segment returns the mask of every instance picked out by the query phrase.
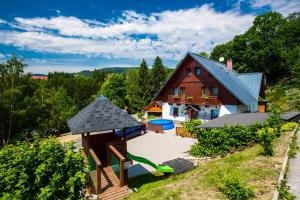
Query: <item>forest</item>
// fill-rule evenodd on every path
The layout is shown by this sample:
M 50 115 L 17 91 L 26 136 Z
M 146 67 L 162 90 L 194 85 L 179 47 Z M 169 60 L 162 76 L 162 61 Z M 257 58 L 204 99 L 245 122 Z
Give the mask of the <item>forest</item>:
M 121 108 L 125 109 L 131 114 L 139 113 L 150 101 L 173 70 L 164 65 L 162 60 L 158 55 L 150 68 L 144 59 L 139 67 L 126 69 L 126 71 L 95 70 L 90 72 L 74 73 L 48 73 L 48 80 L 33 80 L 30 74 L 25 74 L 24 70 L 27 66 L 23 59 L 14 54 L 10 59 L 0 64 L 0 147 L 24 138 L 31 137 L 32 133 L 36 132 L 42 135 L 56 134 L 68 132 L 67 120 L 100 95 L 104 95 Z M 217 60 L 221 57 L 232 58 L 235 70 L 239 72 L 265 72 L 268 85 L 266 98 L 270 109 L 277 108 L 283 111 L 300 110 L 300 13 L 294 13 L 285 18 L 280 13 L 270 12 L 256 17 L 252 25 L 247 31 L 224 44 L 215 46 L 210 55 L 203 52 L 199 54 Z

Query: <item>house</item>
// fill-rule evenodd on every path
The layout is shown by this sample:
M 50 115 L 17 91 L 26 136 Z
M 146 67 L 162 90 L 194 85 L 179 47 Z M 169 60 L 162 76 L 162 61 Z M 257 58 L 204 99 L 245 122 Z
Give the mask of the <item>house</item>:
M 32 79 L 40 79 L 47 80 L 48 78 L 48 76 L 44 74 L 33 74 L 32 77 Z
M 143 111 L 145 115 L 143 116 L 146 118 L 148 118 L 148 116 L 152 115 L 154 116 L 161 117 L 162 113 L 162 107 L 160 103 L 161 102 L 156 101 L 152 101 L 149 105 L 144 108 Z
M 265 79 L 263 73 L 245 73 L 239 74 L 232 69 L 232 60 L 227 61 L 227 66 L 205 57 L 189 52 L 178 65 L 172 74 L 153 98 L 153 101 L 157 101 L 161 102 L 162 110 L 162 118 L 180 121 L 185 121 L 196 118 L 204 120 L 210 120 L 227 114 L 238 113 L 265 111 L 266 103 L 259 100 L 264 99 L 265 95 L 264 89 L 265 87 Z

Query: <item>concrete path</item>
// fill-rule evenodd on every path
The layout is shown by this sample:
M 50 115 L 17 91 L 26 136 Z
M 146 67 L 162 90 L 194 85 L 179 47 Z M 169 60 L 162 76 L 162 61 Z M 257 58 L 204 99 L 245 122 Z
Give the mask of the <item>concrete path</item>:
M 186 158 L 190 158 L 188 152 L 190 149 L 191 145 L 195 144 L 198 140 L 190 138 L 185 138 L 175 135 L 174 130 L 171 131 L 167 131 L 163 134 L 151 132 L 150 131 L 144 135 L 137 137 L 127 141 L 128 151 L 129 152 L 134 155 L 143 157 L 157 164 L 168 163 L 168 162 L 173 163 L 176 161 L 180 161 L 180 165 L 182 165 L 182 160 Z M 134 166 L 129 169 L 129 176 L 134 176 L 154 171 L 156 170 L 147 165 L 134 162 Z
M 295 195 L 297 200 L 300 200 L 300 151 L 299 151 L 294 159 L 291 160 L 290 163 L 288 178 L 288 184 L 287 184 L 290 188 L 290 192 Z M 298 136 L 297 141 L 299 147 L 300 145 L 300 131 L 298 131 L 297 136 Z

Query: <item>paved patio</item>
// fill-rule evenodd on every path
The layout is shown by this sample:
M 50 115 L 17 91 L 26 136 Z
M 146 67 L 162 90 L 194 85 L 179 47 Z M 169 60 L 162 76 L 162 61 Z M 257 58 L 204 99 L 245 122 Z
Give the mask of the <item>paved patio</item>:
M 172 167 L 179 168 L 174 171 L 181 172 L 187 170 L 186 168 L 190 168 L 193 164 L 187 160 L 192 157 L 187 153 L 190 149 L 191 145 L 195 144 L 198 140 L 190 138 L 185 138 L 175 135 L 175 128 L 169 131 L 165 131 L 165 134 L 156 133 L 149 131 L 145 135 L 139 136 L 128 141 L 127 146 L 129 152 L 134 155 L 146 158 L 151 161 L 157 164 L 162 164 L 166 163 Z M 129 177 L 151 172 L 156 170 L 148 165 L 138 163 L 134 161 L 133 166 L 129 170 Z

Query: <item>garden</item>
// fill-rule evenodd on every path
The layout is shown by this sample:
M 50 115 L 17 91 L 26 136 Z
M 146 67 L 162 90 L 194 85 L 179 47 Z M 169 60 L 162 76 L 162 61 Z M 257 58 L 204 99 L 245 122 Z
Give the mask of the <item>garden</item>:
M 243 126 L 226 126 L 220 129 L 190 129 L 193 133 L 194 137 L 198 138 L 198 142 L 191 149 L 190 153 L 195 156 L 200 157 L 211 157 L 211 159 L 199 165 L 194 169 L 185 173 L 165 178 L 159 173 L 150 174 L 134 178 L 130 180 L 130 187 L 137 188 L 138 192 L 132 194 L 128 199 L 196 199 L 200 197 L 203 199 L 271 199 L 276 188 L 277 183 L 283 160 L 291 139 L 292 131 L 298 124 L 293 122 L 284 124 L 281 122 L 279 113 L 273 112 L 265 124 L 257 123 L 249 127 Z M 187 129 L 195 121 L 186 125 Z

